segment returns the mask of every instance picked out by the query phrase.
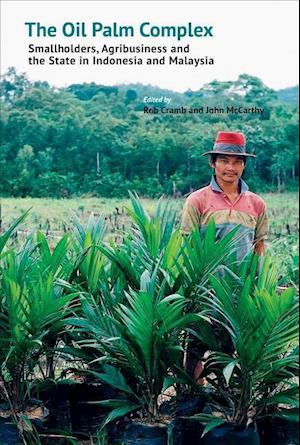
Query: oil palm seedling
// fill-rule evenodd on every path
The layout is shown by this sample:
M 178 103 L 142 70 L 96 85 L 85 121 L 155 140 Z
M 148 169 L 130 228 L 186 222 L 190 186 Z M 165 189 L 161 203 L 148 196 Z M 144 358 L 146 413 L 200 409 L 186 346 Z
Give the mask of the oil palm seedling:
M 122 275 L 100 250 L 103 245 L 106 230 L 104 218 L 96 218 L 91 214 L 86 225 L 83 225 L 74 212 L 72 218 L 74 230 L 72 238 L 72 246 L 74 250 L 75 258 L 73 265 L 73 269 L 68 279 L 60 280 L 60 282 L 64 288 L 72 292 L 85 293 L 93 297 L 98 304 L 113 308 L 118 301 L 123 299 L 124 280 Z M 66 329 L 64 333 L 64 347 L 59 349 L 64 355 L 67 361 L 73 354 L 75 360 L 85 359 L 86 355 L 81 351 L 72 347 L 73 341 L 76 341 L 76 333 Z M 80 304 L 76 309 L 76 315 L 80 316 L 82 307 Z M 81 331 L 81 341 L 84 335 Z M 72 373 L 72 367 L 68 370 Z
M 45 238 L 39 235 L 37 245 L 31 236 L 19 251 L 11 248 L 1 260 L 1 278 L 0 282 L 1 292 L 0 319 L 0 374 L 2 399 L 7 401 L 7 416 L 11 416 L 19 424 L 20 430 L 28 428 L 30 424 L 28 414 L 32 405 L 31 391 L 37 377 L 51 377 L 53 369 L 49 369 L 49 365 L 53 363 L 54 349 L 63 326 L 62 320 L 68 313 L 74 298 L 74 294 L 66 294 L 63 288 L 56 284 L 57 277 L 66 277 L 69 272 L 69 263 L 65 266 L 67 271 L 63 272 L 65 256 L 68 248 L 67 241 L 63 238 L 51 254 Z
M 232 286 L 225 278 L 221 280 L 214 276 L 209 277 L 215 291 L 209 297 L 204 296 L 205 304 L 209 307 L 211 319 L 222 326 L 228 332 L 232 345 L 232 353 L 212 351 L 207 362 L 207 379 L 224 403 L 215 403 L 212 408 L 212 412 L 197 417 L 207 424 L 205 432 L 208 432 L 204 442 L 218 444 L 230 439 L 232 444 L 243 438 L 243 443 L 258 444 L 258 435 L 253 428 L 256 421 L 272 414 L 278 416 L 294 419 L 298 404 L 298 386 L 295 378 L 298 373 L 298 299 L 294 288 L 287 289 L 281 293 L 277 293 L 278 274 L 268 259 L 261 260 L 258 276 L 258 258 L 254 257 L 246 279 L 241 281 L 240 286 Z
M 55 314 L 55 310 L 63 310 L 67 303 L 72 301 L 72 308 L 76 303 L 76 294 L 67 290 L 60 284 L 70 281 L 75 268 L 76 260 L 76 254 L 73 250 L 73 239 L 68 233 L 62 237 L 54 248 L 50 248 L 48 241 L 43 233 L 37 231 L 36 238 L 36 244 L 34 241 L 32 246 L 36 246 L 36 253 L 33 257 L 34 267 L 31 267 L 30 274 L 26 274 L 26 281 L 33 290 L 35 297 L 32 301 L 31 309 L 32 313 L 32 318 L 41 319 L 47 314 L 47 310 L 51 311 Z M 44 338 L 43 343 L 45 358 L 45 369 L 41 370 L 44 378 L 55 379 L 55 365 L 54 361 L 56 354 L 56 348 L 64 335 L 63 328 L 64 310 L 58 318 L 50 325 Z
M 211 220 L 204 231 L 194 230 L 188 235 L 184 236 L 179 256 L 175 260 L 176 265 L 179 275 L 177 281 L 180 281 L 181 287 L 187 302 L 185 309 L 186 313 L 200 312 L 204 313 L 207 309 L 202 297 L 208 293 L 211 287 L 210 280 L 210 275 L 215 274 L 223 276 L 236 266 L 236 247 L 240 238 L 244 236 L 240 231 L 238 226 L 232 230 L 222 239 L 218 239 L 217 232 L 217 228 L 214 220 Z M 186 345 L 185 368 L 190 375 L 197 379 L 200 375 L 205 353 L 208 350 L 215 350 L 217 347 L 216 339 L 210 322 L 204 320 L 200 325 L 196 323 L 187 330 Z M 181 387 L 182 390 L 190 392 L 191 388 L 189 384 L 188 388 Z
M 174 378 L 177 367 L 181 366 L 183 354 L 182 339 L 184 330 L 198 315 L 184 315 L 185 297 L 179 294 L 167 294 L 167 284 L 161 283 L 157 269 L 150 275 L 147 270 L 141 275 L 140 290 L 129 289 L 125 293 L 125 302 L 116 306 L 112 311 L 104 305 L 100 307 L 91 295 L 82 295 L 82 317 L 73 317 L 66 321 L 78 332 L 82 332 L 84 336 L 83 340 L 78 342 L 77 347 L 89 354 L 94 351 L 90 356 L 90 361 L 93 365 L 91 372 L 96 379 L 113 387 L 119 395 L 112 400 L 98 401 L 102 405 L 112 409 L 105 422 L 107 423 L 131 413 L 137 413 L 138 423 L 145 425 L 135 427 L 139 430 L 161 423 L 158 400 L 170 377 Z M 166 434 L 166 425 L 162 430 L 163 438 Z M 89 338 L 85 338 L 88 332 Z

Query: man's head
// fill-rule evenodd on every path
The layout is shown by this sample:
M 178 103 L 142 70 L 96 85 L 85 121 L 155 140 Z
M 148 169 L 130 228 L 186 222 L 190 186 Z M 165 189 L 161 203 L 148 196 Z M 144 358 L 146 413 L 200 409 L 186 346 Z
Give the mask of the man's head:
M 228 183 L 233 183 L 240 179 L 242 175 L 245 168 L 246 161 L 246 157 L 242 156 L 231 155 L 221 154 L 211 154 L 210 163 L 211 167 L 214 168 L 215 172 L 216 178 Z

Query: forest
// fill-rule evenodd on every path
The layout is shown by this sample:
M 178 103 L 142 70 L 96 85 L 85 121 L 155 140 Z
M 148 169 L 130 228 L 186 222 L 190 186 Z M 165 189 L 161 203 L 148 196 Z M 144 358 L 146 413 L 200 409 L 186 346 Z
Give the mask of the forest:
M 69 198 L 79 196 L 112 197 L 128 197 L 128 190 L 135 190 L 140 196 L 156 198 L 162 195 L 180 197 L 208 183 L 211 173 L 207 159 L 201 155 L 213 146 L 217 132 L 221 130 L 243 131 L 247 139 L 247 150 L 257 155 L 256 159 L 247 163 L 245 177 L 251 189 L 258 192 L 275 191 L 279 192 L 296 190 L 299 176 L 298 164 L 299 160 L 298 126 L 299 112 L 297 103 L 298 87 L 275 91 L 266 86 L 259 78 L 242 73 L 237 80 L 228 82 L 213 81 L 203 86 L 197 91 L 175 92 L 148 85 L 138 84 L 107 86 L 95 83 L 73 84 L 60 89 L 41 81 L 31 81 L 25 73 L 18 73 L 12 66 L 1 78 L 1 140 L 0 159 L 1 175 L 0 194 L 4 197 L 40 197 Z M 263 108 L 263 113 L 231 114 L 188 114 L 182 115 L 144 114 L 144 97 L 160 97 L 165 95 L 172 99 L 170 106 L 196 108 L 206 107 Z

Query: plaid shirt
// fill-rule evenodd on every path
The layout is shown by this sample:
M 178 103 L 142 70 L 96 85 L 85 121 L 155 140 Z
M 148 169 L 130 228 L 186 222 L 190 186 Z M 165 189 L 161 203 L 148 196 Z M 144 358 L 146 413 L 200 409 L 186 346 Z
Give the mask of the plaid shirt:
M 268 234 L 268 221 L 265 202 L 257 195 L 249 191 L 247 184 L 241 178 L 239 183 L 240 189 L 240 194 L 234 203 L 232 203 L 216 182 L 214 175 L 211 180 L 210 185 L 194 192 L 187 198 L 183 213 L 182 228 L 185 233 L 188 233 L 196 226 L 200 227 L 203 232 L 210 219 L 214 219 L 217 227 L 217 237 L 222 238 L 232 229 L 239 224 L 244 233 L 237 247 L 237 254 L 238 260 L 242 260 L 247 253 L 252 249 L 253 245 L 259 241 L 266 239 Z

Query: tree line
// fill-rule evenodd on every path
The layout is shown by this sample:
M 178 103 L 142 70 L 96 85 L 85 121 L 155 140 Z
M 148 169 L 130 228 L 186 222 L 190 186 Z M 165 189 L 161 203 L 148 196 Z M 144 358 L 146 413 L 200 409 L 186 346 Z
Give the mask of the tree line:
M 95 83 L 85 84 L 74 84 L 64 88 L 56 88 L 43 81 L 31 82 L 26 75 L 11 68 L 1 77 L 1 175 L 0 192 L 2 196 L 68 197 L 80 195 L 90 195 L 108 197 L 127 197 L 127 190 L 134 190 L 143 196 L 156 197 L 162 195 L 181 196 L 208 183 L 211 173 L 207 160 L 202 154 L 212 147 L 217 132 L 221 130 L 235 130 L 245 132 L 247 139 L 247 150 L 256 153 L 257 159 L 248 161 L 245 177 L 253 191 L 275 191 L 292 190 L 297 187 L 299 171 L 298 119 L 300 114 L 294 97 L 298 94 L 298 88 L 277 92 L 265 86 L 259 78 L 245 74 L 239 76 L 238 80 L 230 82 L 213 81 L 197 91 L 188 91 L 182 94 L 140 84 L 132 85 L 104 86 Z M 162 96 L 167 94 L 172 100 L 172 107 L 183 106 L 190 108 L 211 107 L 260 107 L 264 109 L 263 114 L 226 114 L 152 115 L 143 113 L 145 96 Z

